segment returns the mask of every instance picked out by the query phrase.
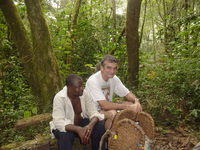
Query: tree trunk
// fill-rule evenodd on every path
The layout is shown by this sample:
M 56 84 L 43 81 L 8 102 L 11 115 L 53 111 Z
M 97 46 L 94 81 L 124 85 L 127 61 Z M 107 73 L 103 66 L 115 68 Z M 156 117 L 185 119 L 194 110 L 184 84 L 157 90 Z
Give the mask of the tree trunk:
M 40 4 L 40 0 L 25 0 L 25 3 L 27 7 L 28 18 L 30 23 L 31 30 L 33 43 L 34 57 L 34 76 L 36 82 L 34 82 L 33 87 L 34 92 L 37 93 L 39 100 L 39 108 L 47 110 L 51 104 L 53 97 L 55 94 L 59 89 L 61 85 L 60 78 L 56 61 L 55 56 L 54 57 L 49 33 L 48 28 L 42 13 Z
M 188 17 L 189 1 L 187 0 L 185 0 L 184 3 L 184 8 L 185 12 L 184 10 L 185 14 L 184 16 Z M 187 31 L 188 29 L 188 27 L 190 23 L 189 20 L 190 22 L 189 18 L 187 22 L 186 20 L 184 27 L 185 26 L 184 28 L 185 32 L 189 32 Z M 184 41 L 185 39 L 185 45 L 187 45 L 188 45 L 189 41 L 189 34 L 186 34 L 185 37 Z M 188 49 L 188 47 L 187 46 L 184 48 Z
M 2 11 L 6 21 L 8 24 L 11 34 L 13 40 L 15 44 L 18 49 L 22 64 L 26 73 L 26 78 L 27 76 L 28 80 L 31 80 L 31 76 L 33 72 L 30 68 L 32 68 L 33 65 L 32 60 L 33 55 L 31 43 L 28 38 L 25 28 L 20 17 L 14 4 L 12 0 L 1 0 L 0 3 L 0 7 Z
M 152 42 L 154 54 L 154 61 L 156 61 L 156 51 L 157 51 L 155 46 L 156 42 L 155 33 L 154 21 L 153 8 L 153 4 L 154 3 L 150 2 L 150 6 L 151 16 L 151 20 L 152 30 L 152 34 L 153 38 Z
M 31 27 L 33 42 L 33 47 L 29 40 L 25 29 L 21 19 L 14 4 L 12 0 L 0 0 L 0 6 L 7 22 L 10 28 L 13 38 L 13 40 L 19 52 L 22 62 L 26 76 L 34 94 L 38 99 L 39 112 L 44 112 L 52 105 L 51 103 L 56 91 L 58 90 L 61 84 L 57 66 L 52 50 L 48 29 L 42 14 L 40 6 L 39 0 L 30 0 L 26 1 L 28 14 L 29 19 Z
M 139 66 L 139 35 L 138 31 L 139 25 L 140 9 L 141 5 L 141 0 L 128 0 L 127 10 L 127 14 L 126 31 L 126 41 L 127 45 L 128 61 L 128 82 L 129 86 L 137 86 L 138 82 L 138 78 Z
M 112 0 L 112 10 L 113 24 L 113 28 L 116 29 L 116 1 L 114 0 Z
M 168 32 L 167 23 L 167 15 L 166 10 L 167 12 L 166 8 L 166 4 L 165 0 L 162 1 L 163 5 L 163 17 L 164 21 L 163 19 L 164 33 L 164 48 L 166 53 L 169 54 L 169 49 L 168 42 L 169 44 L 168 39 L 169 38 L 167 32 Z
M 71 29 L 74 30 L 77 23 L 77 19 L 78 19 L 79 12 L 81 5 L 82 0 L 76 0 L 75 4 L 75 8 L 74 13 L 72 19 L 72 25 Z M 73 32 L 73 31 L 72 30 L 72 32 Z
M 139 47 L 140 47 L 142 40 L 143 36 L 143 32 L 146 19 L 146 15 L 147 5 L 147 0 L 145 0 L 144 6 L 144 10 L 143 21 L 141 27 L 139 41 Z

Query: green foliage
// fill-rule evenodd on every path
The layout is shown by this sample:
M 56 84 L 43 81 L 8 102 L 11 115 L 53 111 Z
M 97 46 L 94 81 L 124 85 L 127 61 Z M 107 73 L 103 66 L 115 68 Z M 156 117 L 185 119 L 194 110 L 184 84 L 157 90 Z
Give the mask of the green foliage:
M 91 64 L 93 68 L 96 64 L 97 63 L 94 55 L 101 52 L 101 48 L 98 40 L 96 39 L 95 34 L 95 27 L 91 25 L 90 20 L 84 19 L 86 20 L 80 20 L 76 27 L 76 31 L 74 33 L 75 40 L 74 41 L 74 50 L 72 51 L 73 55 L 72 53 L 73 58 L 71 64 L 72 65 L 71 70 L 77 73 L 85 78 L 87 75 L 92 73 L 91 67 L 86 66 L 83 64 Z
M 1 81 L 1 90 L 0 97 L 1 101 L 0 110 L 0 119 L 4 121 L 0 121 L 0 127 L 1 133 L 6 135 L 10 134 L 11 135 L 7 138 L 11 138 L 13 134 L 15 136 L 15 132 L 10 129 L 14 126 L 15 121 L 24 117 L 28 117 L 38 113 L 37 112 L 36 104 L 27 83 L 22 74 L 22 69 L 18 61 L 17 63 L 16 57 L 12 56 L 5 64 L 5 62 L 0 64 L 1 68 L 5 68 L 2 70 L 6 73 Z M 1 138 L 0 143 L 9 142 L 9 140 L 5 138 Z
M 200 112 L 199 114 L 200 106 L 199 100 L 200 96 L 200 65 L 199 61 L 200 55 L 199 42 L 200 44 L 199 34 L 200 28 L 199 20 L 200 20 L 198 11 L 189 7 L 187 13 L 182 7 L 182 2 L 178 0 L 175 8 L 173 2 L 174 1 L 169 1 L 165 4 L 168 8 L 164 14 L 161 13 L 163 12 L 162 4 L 158 6 L 160 7 L 159 13 L 162 19 L 163 24 L 157 23 L 160 17 L 156 17 L 158 12 L 150 7 L 152 15 L 147 21 L 150 25 L 154 20 L 154 38 L 151 34 L 151 30 L 149 24 L 145 27 L 147 31 L 143 35 L 144 39 L 141 46 L 140 57 L 140 72 L 139 76 L 140 84 L 138 89 L 134 89 L 144 104 L 145 109 L 153 114 L 156 119 L 156 121 L 162 124 L 175 126 L 181 122 L 196 126 L 200 121 Z M 194 7 L 199 7 L 195 3 Z M 150 5 L 154 4 L 153 0 Z
M 0 141 L 0 147 L 2 144 L 5 145 L 11 143 L 27 141 L 27 140 L 31 140 L 35 138 L 37 137 L 35 136 L 41 135 L 45 136 L 49 136 L 50 132 L 49 133 L 50 128 L 49 127 L 49 123 L 47 122 L 45 123 L 41 123 L 43 124 L 36 126 L 38 127 L 33 126 L 31 127 L 25 128 L 18 130 L 10 128 L 4 128 L 3 132 L 0 133 L 2 133 L 1 136 L 2 137 Z
M 175 24 L 180 26 L 185 29 L 181 31 L 175 36 L 175 40 L 170 42 L 169 45 L 172 49 L 170 50 L 172 51 L 171 54 L 172 56 L 177 58 L 182 57 L 191 57 L 196 58 L 199 54 L 199 48 L 198 43 L 200 42 L 199 38 L 200 26 L 200 19 L 199 15 L 191 14 L 183 18 L 176 20 Z
M 168 57 L 168 55 L 160 55 L 159 61 L 155 64 L 151 61 L 146 61 L 147 57 L 144 55 L 150 55 L 145 53 L 141 57 L 143 61 L 142 62 L 140 76 L 140 86 L 137 92 L 138 95 L 140 95 L 146 105 L 146 109 L 156 116 L 159 122 L 169 125 L 176 125 L 180 122 L 188 122 L 190 123 L 199 122 L 200 115 L 199 111 L 200 105 L 199 101 L 200 97 L 200 66 L 199 59 L 200 55 L 198 48 L 188 47 L 188 49 L 183 52 L 182 49 L 184 42 L 173 46 L 179 53 L 172 57 Z
M 18 54 L 18 53 L 12 42 L 8 38 L 8 29 L 4 21 L 1 16 L 0 25 L 0 33 L 1 37 L 0 44 L 0 98 L 1 102 L 0 109 L 0 131 L 2 134 L 2 138 L 0 138 L 0 145 L 3 143 L 7 143 L 14 138 L 15 138 L 15 131 L 11 129 L 13 127 L 16 120 L 19 119 L 23 118 L 27 111 L 31 111 L 31 115 L 36 114 L 37 114 L 37 110 L 36 105 L 34 100 L 35 100 L 31 93 L 31 90 L 25 78 L 24 79 L 23 71 Z M 17 139 L 24 139 L 20 136 L 18 136 Z

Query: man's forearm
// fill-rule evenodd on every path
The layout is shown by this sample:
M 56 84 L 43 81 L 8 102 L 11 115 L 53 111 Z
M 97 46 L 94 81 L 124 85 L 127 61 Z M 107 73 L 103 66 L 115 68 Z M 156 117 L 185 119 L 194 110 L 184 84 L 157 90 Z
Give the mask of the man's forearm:
M 100 120 L 96 117 L 93 117 L 90 121 L 90 123 L 88 124 L 92 129 L 93 127 L 93 126 Z
M 79 126 L 74 125 L 70 124 L 68 125 L 66 125 L 65 128 L 66 131 L 72 131 L 78 133 L 78 132 L 81 127 Z
M 120 104 L 106 101 L 107 100 L 101 100 L 103 101 L 99 101 L 99 106 L 100 104 L 101 109 L 106 111 L 109 110 L 122 110 L 127 108 L 128 107 L 124 104 Z
M 129 92 L 126 96 L 126 99 L 129 101 L 134 103 L 139 102 L 139 101 L 133 93 Z

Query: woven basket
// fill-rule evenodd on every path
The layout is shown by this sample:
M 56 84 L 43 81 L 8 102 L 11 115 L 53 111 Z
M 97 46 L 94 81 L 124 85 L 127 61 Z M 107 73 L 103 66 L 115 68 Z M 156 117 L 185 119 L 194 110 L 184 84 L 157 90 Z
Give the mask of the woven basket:
M 135 121 L 139 123 L 139 127 L 140 125 L 141 127 L 142 128 L 149 139 L 152 140 L 155 138 L 155 126 L 153 118 L 147 113 L 145 112 L 141 112 L 137 114 L 136 117 Z
M 134 111 L 130 110 L 123 110 L 116 114 L 115 119 L 114 117 L 113 123 L 111 129 L 114 130 L 116 129 L 117 122 L 118 122 L 123 119 L 126 118 L 131 120 L 135 122 L 144 130 L 145 134 L 146 135 L 147 135 L 150 140 L 153 140 L 155 136 L 155 126 L 153 118 L 148 114 L 149 113 L 143 112 L 135 113 Z
M 144 146 L 145 139 L 145 135 L 144 132 L 141 127 L 136 124 L 135 123 L 135 122 L 129 119 L 122 119 L 117 123 L 116 128 L 115 130 L 110 133 L 112 133 L 108 140 L 108 149 L 111 150 L 142 150 Z
M 113 121 L 113 123 L 111 129 L 107 131 L 106 132 L 102 138 L 103 141 L 107 135 L 108 137 L 108 149 L 111 150 L 144 150 L 145 146 L 145 141 L 149 140 L 148 141 L 148 142 L 153 140 L 155 136 L 155 127 L 153 118 L 148 114 L 149 113 L 143 112 L 135 113 L 134 111 L 130 110 L 124 110 L 117 113 Z

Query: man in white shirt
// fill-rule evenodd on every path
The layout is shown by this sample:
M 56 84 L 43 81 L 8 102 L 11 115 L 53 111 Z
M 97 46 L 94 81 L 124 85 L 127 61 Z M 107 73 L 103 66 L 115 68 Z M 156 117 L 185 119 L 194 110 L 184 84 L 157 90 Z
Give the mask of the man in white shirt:
M 104 119 L 104 115 L 99 113 L 96 108 L 93 101 L 92 101 L 91 97 L 87 92 L 87 91 L 83 89 L 82 83 L 82 79 L 76 75 L 72 74 L 67 77 L 66 82 L 66 86 L 59 92 L 55 95 L 53 105 L 53 113 L 52 115 L 53 119 L 50 123 L 51 129 L 58 141 L 59 150 L 71 150 L 73 145 L 74 138 L 79 137 L 82 144 L 88 144 L 91 137 L 92 150 L 98 150 L 100 140 L 105 131 L 105 128 L 103 123 L 99 121 Z
M 86 83 L 86 90 L 91 94 L 92 98 L 96 104 L 96 107 L 104 114 L 107 119 L 105 123 L 106 130 L 110 128 L 112 124 L 112 121 L 116 113 L 116 110 L 131 109 L 135 111 L 135 112 L 139 112 L 142 111 L 142 108 L 139 101 L 134 94 L 129 91 L 122 83 L 119 78 L 115 75 L 117 71 L 118 67 L 118 63 L 115 57 L 111 55 L 105 55 L 100 65 L 100 71 L 96 72 L 96 73 L 90 76 Z M 130 103 L 123 103 L 121 104 L 112 102 L 112 98 L 114 93 L 121 97 L 125 97 Z

